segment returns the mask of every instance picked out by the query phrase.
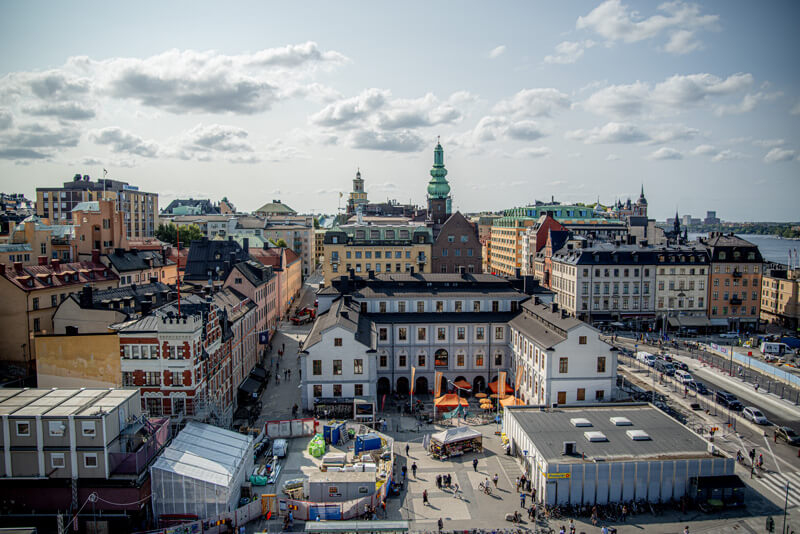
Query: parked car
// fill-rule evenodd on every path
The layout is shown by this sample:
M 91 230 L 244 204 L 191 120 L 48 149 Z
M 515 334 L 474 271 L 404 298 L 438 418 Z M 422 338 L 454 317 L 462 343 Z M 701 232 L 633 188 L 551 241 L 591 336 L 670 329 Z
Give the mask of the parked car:
M 673 358 L 671 354 L 666 353 L 662 355 L 662 357 L 663 359 L 668 362 L 673 362 Z
M 676 370 L 675 375 L 676 379 L 684 385 L 689 385 L 687 384 L 694 381 L 694 380 L 691 374 L 686 371 L 682 370 Z
M 686 363 L 676 360 L 675 359 L 672 363 L 675 368 L 678 369 L 685 371 L 688 371 L 689 369 L 688 365 Z
M 723 390 L 717 390 L 716 395 L 716 400 L 720 405 L 724 407 L 728 407 L 734 411 L 742 411 L 744 407 L 742 403 L 738 399 L 736 396 L 730 393 Z
M 723 333 L 719 334 L 719 337 L 729 339 L 739 338 L 739 334 L 736 332 L 725 332 L 727 333 Z
M 692 381 L 687 384 L 688 388 L 696 392 L 701 395 L 708 395 L 710 392 L 702 382 Z
M 668 376 L 675 376 L 675 370 L 673 366 L 668 362 L 662 359 L 657 359 L 654 366 L 655 370 Z
M 769 422 L 765 415 L 756 407 L 748 406 L 743 409 L 742 414 L 744 418 L 751 421 L 756 424 L 765 425 L 769 423 Z
M 788 427 L 779 427 L 775 429 L 776 440 L 780 440 L 784 441 L 788 444 L 793 445 L 800 445 L 800 435 L 792 429 Z
M 643 351 L 639 351 L 636 356 L 637 360 L 650 366 L 654 366 L 656 358 L 653 354 Z

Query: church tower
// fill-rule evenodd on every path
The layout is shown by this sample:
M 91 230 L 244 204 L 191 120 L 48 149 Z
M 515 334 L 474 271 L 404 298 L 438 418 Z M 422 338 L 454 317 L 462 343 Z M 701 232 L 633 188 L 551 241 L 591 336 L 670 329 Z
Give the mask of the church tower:
M 350 216 L 355 214 L 357 210 L 357 206 L 360 204 L 365 204 L 368 202 L 367 198 L 367 194 L 364 189 L 364 182 L 361 176 L 360 169 L 356 172 L 356 176 L 353 181 L 353 189 L 349 196 L 347 204 L 347 215 Z
M 450 187 L 446 179 L 447 171 L 444 165 L 444 161 L 443 148 L 438 141 L 434 151 L 434 163 L 430 172 L 431 178 L 427 187 L 428 205 L 428 216 L 434 224 L 442 224 L 448 219 L 452 212 L 452 203 L 450 193 Z

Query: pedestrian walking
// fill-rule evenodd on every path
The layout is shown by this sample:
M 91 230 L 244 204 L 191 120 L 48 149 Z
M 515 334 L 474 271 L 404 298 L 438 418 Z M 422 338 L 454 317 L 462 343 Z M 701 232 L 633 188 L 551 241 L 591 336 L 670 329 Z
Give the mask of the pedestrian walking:
M 628 510 L 626 505 L 623 505 L 622 507 L 621 516 L 621 520 L 622 522 L 626 522 L 626 519 L 628 514 Z
M 564 525 L 562 525 L 559 530 L 559 534 L 566 534 L 566 529 Z
M 498 482 L 499 478 L 497 473 L 495 473 L 492 479 L 495 488 L 499 487 L 498 486 Z
M 570 519 L 569 526 L 569 528 L 570 534 L 575 534 L 576 528 L 574 523 L 574 519 Z
M 282 355 L 285 350 L 285 343 L 282 343 L 281 353 Z
M 302 368 L 298 369 L 298 376 L 299 380 L 302 380 Z
M 592 507 L 591 514 L 591 518 L 593 526 L 597 526 L 598 517 L 598 513 L 596 505 Z
M 428 505 L 428 494 L 427 490 L 423 490 L 423 495 L 422 493 L 423 499 L 423 503 L 424 505 Z
M 453 496 L 454 498 L 458 497 L 459 491 L 459 487 L 458 483 L 455 483 L 454 485 L 454 489 Z
M 610 534 L 608 533 L 608 529 L 605 525 L 601 527 L 601 534 Z
M 520 505 L 524 510 L 525 506 L 526 494 L 524 493 L 520 493 Z
M 417 468 L 417 464 L 414 462 L 411 467 L 414 478 L 416 479 Z
M 526 492 L 527 490 L 530 494 L 532 487 L 532 483 L 530 479 L 527 479 L 526 482 Z
M 474 460 L 473 458 L 473 463 L 472 461 L 474 471 L 477 472 L 478 460 L 476 457 Z
M 534 520 L 535 512 L 535 508 L 533 504 L 528 508 L 528 514 L 529 520 Z
M 291 369 L 288 369 L 288 378 L 291 379 Z
M 520 478 L 518 475 L 516 478 L 516 491 L 519 492 L 520 488 Z
M 443 529 L 443 522 L 442 518 L 439 518 L 437 523 L 439 532 L 441 533 Z
M 442 482 L 442 475 L 437 475 L 436 478 L 436 484 L 437 488 L 441 488 Z
M 405 449 L 405 453 L 408 458 L 409 455 L 410 448 L 409 444 L 406 444 Z
M 688 534 L 690 533 L 688 524 L 684 529 L 683 534 Z

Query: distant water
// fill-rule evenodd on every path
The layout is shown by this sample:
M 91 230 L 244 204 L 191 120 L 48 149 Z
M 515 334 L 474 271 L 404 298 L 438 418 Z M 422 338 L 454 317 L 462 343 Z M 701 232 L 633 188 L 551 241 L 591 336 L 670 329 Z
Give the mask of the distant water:
M 800 252 L 800 240 L 788 239 L 780 239 L 776 236 L 762 235 L 736 234 L 740 237 L 758 246 L 761 253 L 766 261 L 770 261 L 779 262 L 785 264 L 788 262 L 788 254 L 790 249 Z M 688 236 L 690 241 L 695 240 L 698 236 L 707 238 L 707 234 L 689 233 Z

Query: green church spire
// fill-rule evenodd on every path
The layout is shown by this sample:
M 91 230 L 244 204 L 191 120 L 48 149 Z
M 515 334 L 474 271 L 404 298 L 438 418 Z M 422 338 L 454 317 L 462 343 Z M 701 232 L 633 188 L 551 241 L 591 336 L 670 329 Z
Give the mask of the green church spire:
M 445 199 L 449 197 L 450 187 L 445 177 L 448 172 L 444 165 L 444 158 L 443 149 L 437 138 L 437 144 L 434 151 L 434 163 L 430 173 L 431 179 L 427 188 L 429 198 L 436 199 Z

